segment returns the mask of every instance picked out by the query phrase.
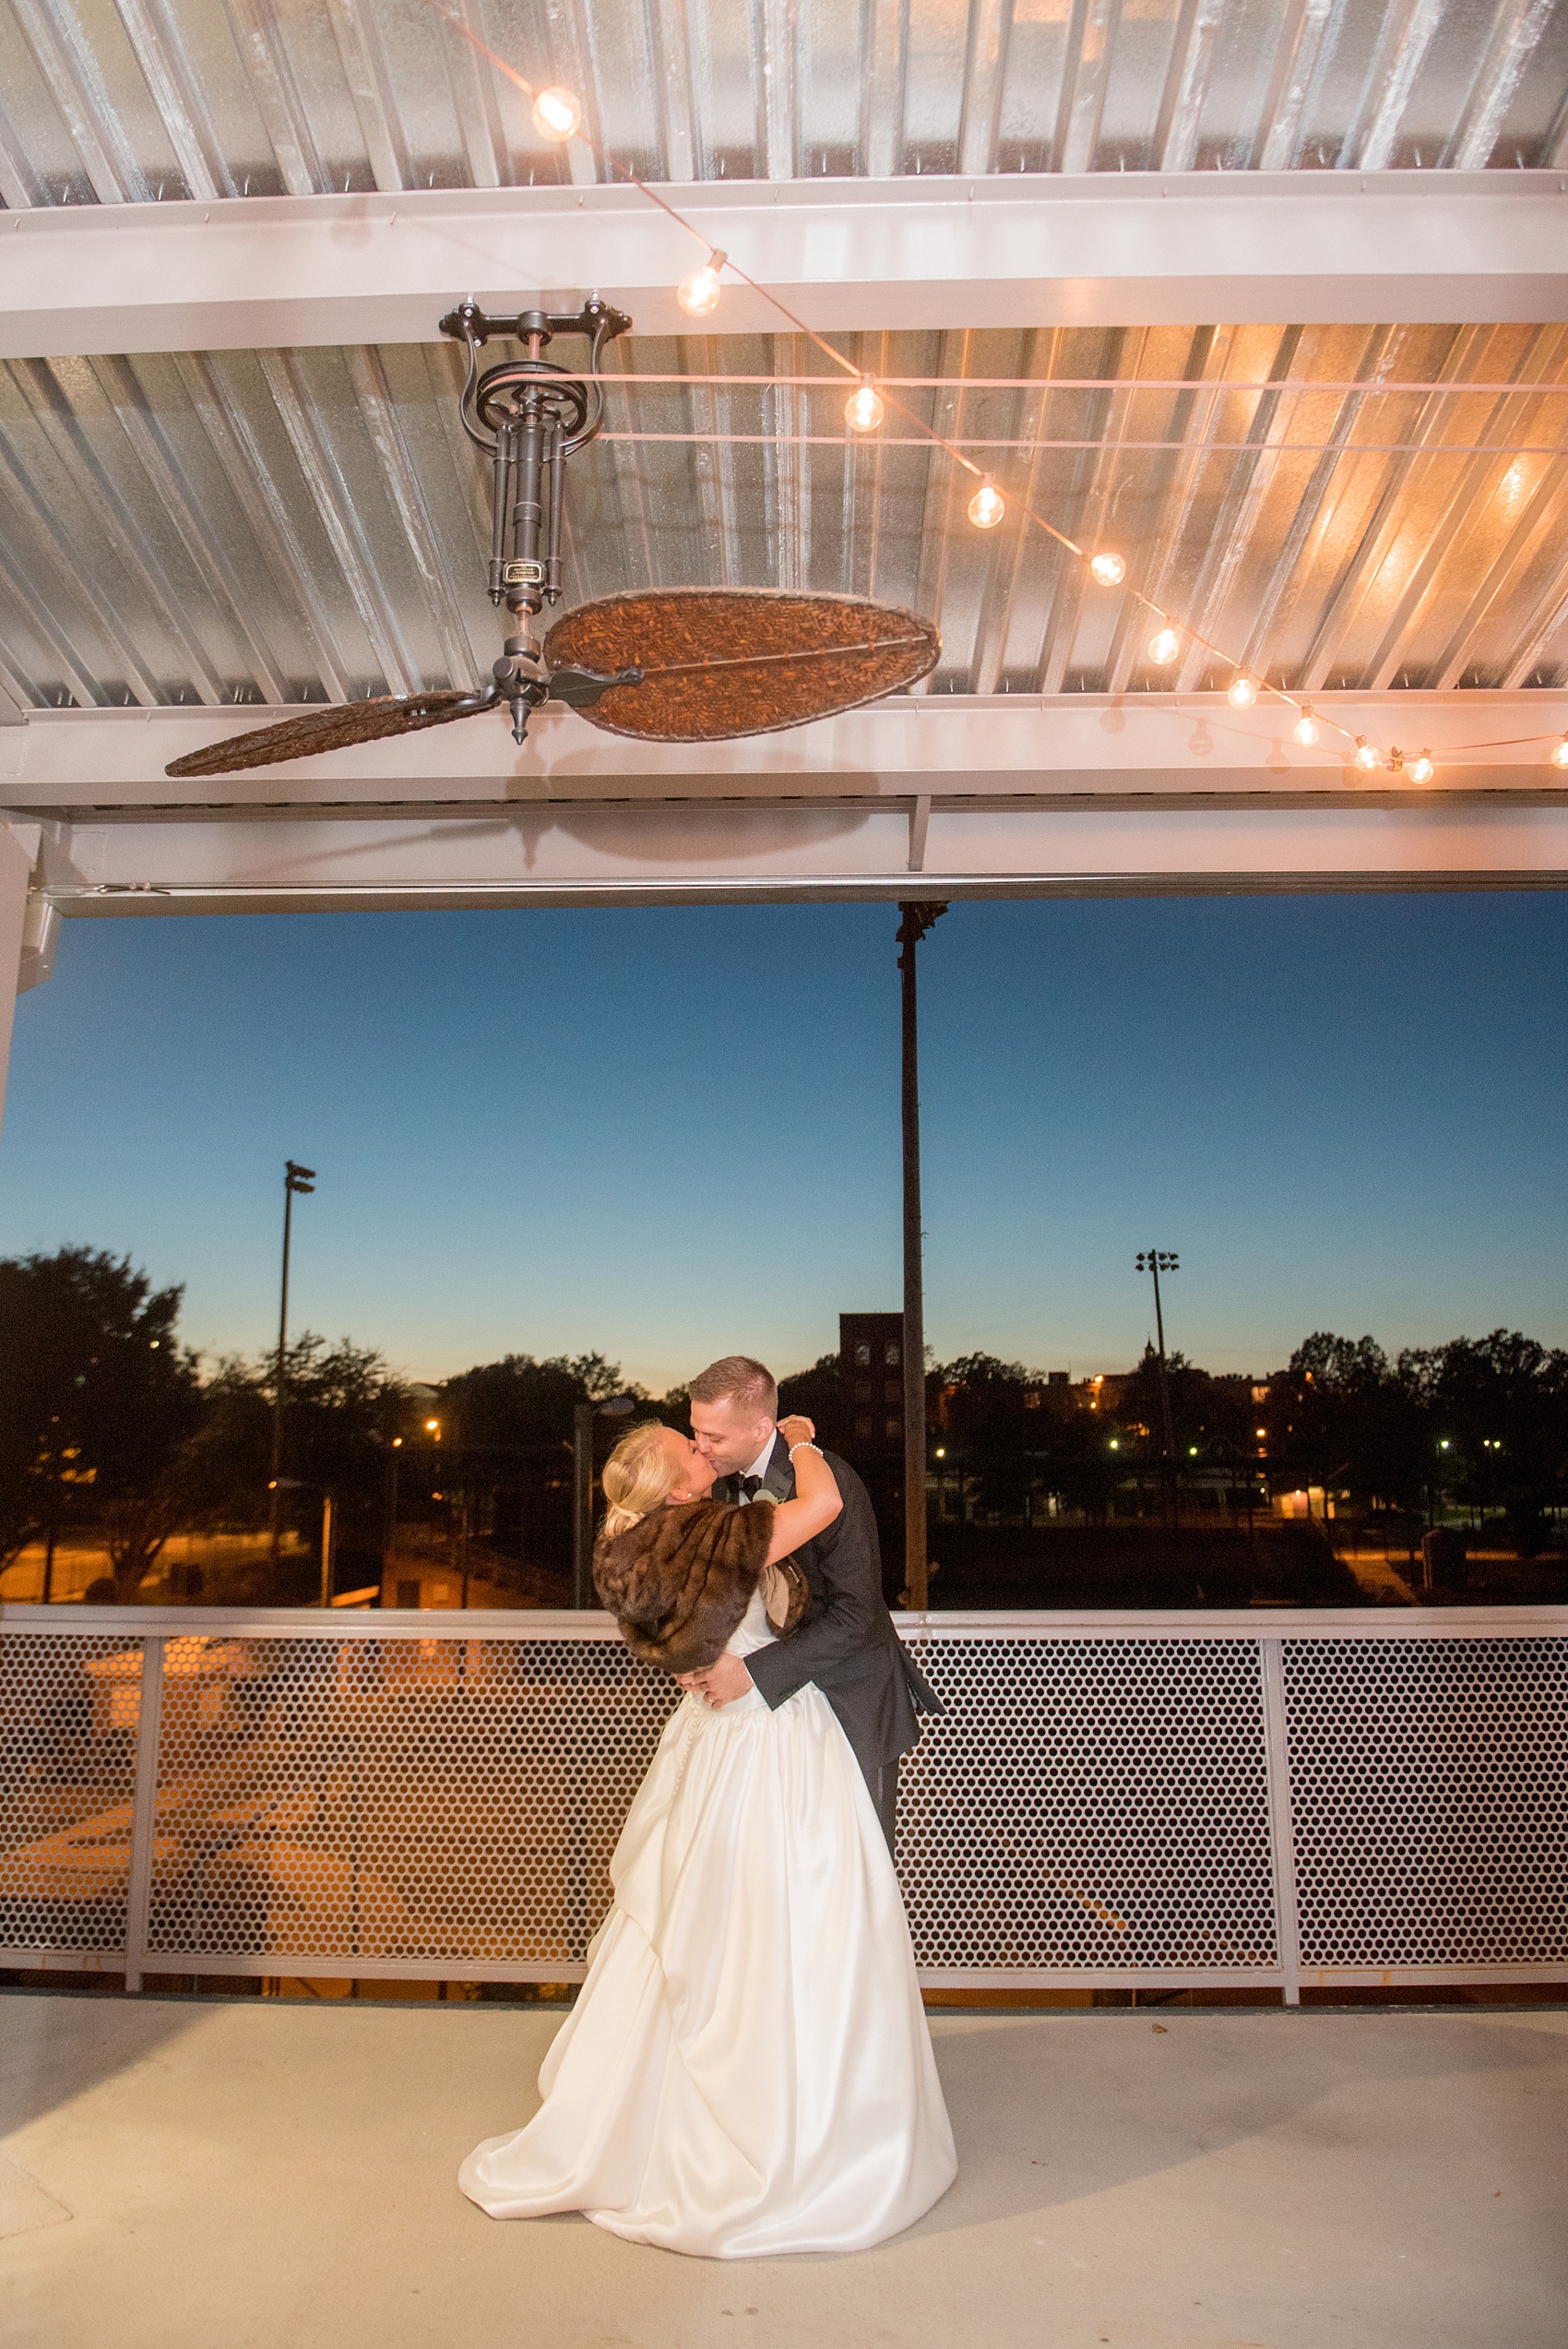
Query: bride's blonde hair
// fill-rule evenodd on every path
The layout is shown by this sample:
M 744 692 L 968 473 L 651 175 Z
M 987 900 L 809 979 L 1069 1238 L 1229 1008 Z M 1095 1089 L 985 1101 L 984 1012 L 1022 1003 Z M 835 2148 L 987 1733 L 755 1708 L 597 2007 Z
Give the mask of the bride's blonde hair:
M 663 1425 L 658 1421 L 638 1424 L 617 1443 L 606 1462 L 600 1479 L 608 1506 L 603 1529 L 605 1538 L 611 1538 L 631 1527 L 666 1500 L 678 1477 L 677 1465 L 661 1441 Z

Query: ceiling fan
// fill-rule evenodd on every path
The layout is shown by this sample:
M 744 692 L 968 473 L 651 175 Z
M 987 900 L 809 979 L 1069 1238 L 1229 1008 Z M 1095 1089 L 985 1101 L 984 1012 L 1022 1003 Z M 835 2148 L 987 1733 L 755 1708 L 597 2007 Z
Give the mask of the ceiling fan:
M 595 296 L 573 316 L 529 310 L 493 318 L 468 301 L 440 320 L 441 331 L 466 345 L 469 364 L 459 407 L 464 430 L 493 467 L 489 597 L 512 623 L 489 683 L 477 689 L 386 696 L 330 707 L 218 742 L 168 764 L 170 777 L 213 776 L 296 759 L 504 708 L 521 745 L 533 711 L 548 701 L 563 703 L 613 733 L 685 744 L 782 730 L 881 698 L 928 674 L 941 653 L 937 630 L 909 612 L 851 596 L 778 590 L 694 588 L 626 591 L 581 605 L 556 620 L 540 642 L 532 630 L 545 605 L 560 602 L 564 481 L 567 460 L 598 435 L 603 420 L 602 352 L 633 321 Z M 588 372 L 570 374 L 543 354 L 558 335 L 588 338 Z M 494 338 L 521 342 L 524 353 L 480 371 L 480 351 Z

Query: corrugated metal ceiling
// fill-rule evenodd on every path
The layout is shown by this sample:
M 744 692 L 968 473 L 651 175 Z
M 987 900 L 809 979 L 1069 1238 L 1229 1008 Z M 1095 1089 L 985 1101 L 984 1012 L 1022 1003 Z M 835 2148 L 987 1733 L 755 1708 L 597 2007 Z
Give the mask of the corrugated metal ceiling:
M 1568 678 L 1568 328 L 1266 328 L 881 337 L 855 354 L 884 376 L 1115 376 L 1114 390 L 941 389 L 902 395 L 953 437 L 1034 444 L 991 453 L 998 481 L 1090 546 L 1116 546 L 1134 578 L 1249 667 L 1293 688 L 1553 685 Z M 0 372 L 0 634 L 8 689 L 34 704 L 331 699 L 472 681 L 489 668 L 499 629 L 483 595 L 486 475 L 457 427 L 457 353 L 434 345 L 12 364 Z M 819 435 L 819 439 L 604 439 L 575 461 L 567 600 L 637 586 L 708 581 L 867 592 L 935 616 L 946 649 L 932 691 L 1048 692 L 1223 684 L 1201 653 L 1178 671 L 1149 666 L 1146 621 L 1017 515 L 980 534 L 965 515 L 974 482 L 939 450 L 847 441 L 842 377 L 821 388 L 649 386 L 611 392 L 609 432 Z M 734 338 L 630 346 L 647 371 L 820 374 L 809 345 Z M 1401 381 L 1518 387 L 1463 394 L 1379 389 Z M 1136 390 L 1149 377 L 1189 388 Z
M 871 337 L 847 354 L 882 376 L 1097 379 L 1106 390 L 945 389 L 907 395 L 934 426 L 960 439 L 1020 444 L 984 456 L 1003 485 L 1089 544 L 1117 546 L 1135 581 L 1255 671 L 1296 689 L 1568 682 L 1568 328 L 1321 328 L 1305 325 Z M 569 81 L 588 101 L 589 126 L 624 166 L 661 177 L 1063 170 L 1477 165 L 1568 161 L 1568 0 L 880 0 L 850 9 L 821 0 L 453 0 L 478 31 L 535 78 Z M 470 682 L 489 669 L 499 631 L 482 592 L 483 477 L 456 423 L 457 353 L 439 346 L 12 363 L 0 371 L 0 681 L 23 703 L 293 702 Z M 410 0 L 4 0 L 0 6 L 0 192 L 14 205 L 543 180 L 564 165 L 534 135 L 520 94 Z M 1204 655 L 1156 672 L 1135 606 L 1093 589 L 1019 513 L 982 536 L 964 518 L 972 481 L 935 450 L 844 441 L 841 378 L 822 389 L 652 387 L 611 395 L 610 433 L 770 435 L 771 441 L 605 439 L 574 467 L 570 601 L 627 586 L 711 580 L 866 591 L 935 616 L 946 649 L 932 691 L 1048 692 L 1223 684 Z M 731 337 L 622 343 L 615 364 L 644 372 L 824 376 L 826 360 L 803 341 Z M 1508 385 L 1459 398 L 1382 385 Z
M 670 181 L 959 173 L 1558 165 L 1568 143 L 1568 4 L 1561 0 L 450 0 L 474 31 L 536 81 L 563 80 L 582 94 L 593 139 L 626 170 Z M 567 166 L 533 131 L 522 93 L 411 0 L 7 0 L 0 7 L 0 193 L 8 206 L 513 184 L 556 179 Z

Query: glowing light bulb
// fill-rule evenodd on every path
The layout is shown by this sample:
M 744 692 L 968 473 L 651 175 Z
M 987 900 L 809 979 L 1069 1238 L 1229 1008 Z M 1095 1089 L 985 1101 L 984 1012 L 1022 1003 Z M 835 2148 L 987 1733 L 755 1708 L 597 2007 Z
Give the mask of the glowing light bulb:
M 1551 762 L 1561 768 L 1568 768 L 1568 735 L 1565 735 L 1562 741 L 1554 746 L 1550 754 Z
M 1311 746 L 1319 740 L 1319 729 L 1313 716 L 1310 705 L 1304 705 L 1301 718 L 1291 731 L 1293 738 L 1301 746 Z
M 1370 772 L 1382 765 L 1382 753 L 1363 737 L 1357 737 L 1357 745 L 1354 755 L 1354 763 L 1360 770 Z
M 1239 709 L 1250 708 L 1255 704 L 1257 698 L 1257 687 L 1250 677 L 1242 674 L 1234 678 L 1228 690 L 1228 700 L 1232 707 Z
M 991 529 L 1002 521 L 1006 509 L 1002 496 L 992 484 L 988 482 L 982 483 L 969 502 L 968 509 L 969 519 L 977 528 Z
M 681 283 L 677 290 L 677 299 L 683 310 L 695 316 L 707 316 L 717 305 L 721 293 L 720 272 L 728 256 L 722 250 L 715 249 L 706 263 Z
M 1157 633 L 1148 644 L 1148 657 L 1155 665 L 1170 666 L 1177 660 L 1180 650 L 1180 638 L 1174 629 L 1167 627 Z
M 563 87 L 555 86 L 540 90 L 535 99 L 532 110 L 533 125 L 541 137 L 555 141 L 564 141 L 578 130 L 582 118 L 581 103 L 575 94 Z
M 1434 771 L 1433 765 L 1429 754 L 1425 750 L 1410 763 L 1407 770 L 1411 780 L 1418 783 L 1423 783 L 1431 780 Z
M 882 424 L 885 415 L 884 402 L 867 377 L 847 400 L 845 411 L 846 423 L 851 430 L 863 433 L 873 431 Z
M 1094 578 L 1099 585 L 1110 587 L 1120 584 L 1125 576 L 1125 562 L 1120 554 L 1112 552 L 1103 552 L 1092 557 L 1089 568 Z

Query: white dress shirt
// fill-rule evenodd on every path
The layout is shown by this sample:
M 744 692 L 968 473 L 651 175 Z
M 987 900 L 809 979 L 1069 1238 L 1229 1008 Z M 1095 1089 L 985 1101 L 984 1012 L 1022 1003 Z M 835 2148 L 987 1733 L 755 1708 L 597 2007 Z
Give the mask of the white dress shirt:
M 755 1459 L 742 1473 L 761 1478 L 765 1473 L 770 1461 L 778 1432 L 776 1425 L 769 1433 L 763 1448 Z M 742 1492 L 740 1497 L 743 1505 L 752 1497 Z

